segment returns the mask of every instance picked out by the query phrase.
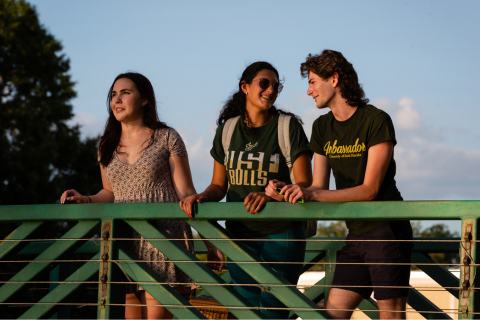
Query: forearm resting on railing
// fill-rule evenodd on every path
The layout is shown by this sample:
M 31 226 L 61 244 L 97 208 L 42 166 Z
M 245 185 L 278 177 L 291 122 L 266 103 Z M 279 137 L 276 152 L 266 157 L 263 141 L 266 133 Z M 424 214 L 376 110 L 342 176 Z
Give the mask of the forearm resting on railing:
M 113 203 L 115 198 L 113 192 L 110 191 L 105 189 L 102 189 L 95 195 L 90 196 L 91 202 L 92 203 Z
M 351 188 L 344 189 L 340 190 L 327 190 L 317 187 L 313 186 L 306 188 L 305 197 L 305 201 L 310 202 L 314 201 L 323 202 L 345 202 L 366 201 L 370 201 L 375 199 L 378 192 L 378 188 L 363 184 L 362 185 Z

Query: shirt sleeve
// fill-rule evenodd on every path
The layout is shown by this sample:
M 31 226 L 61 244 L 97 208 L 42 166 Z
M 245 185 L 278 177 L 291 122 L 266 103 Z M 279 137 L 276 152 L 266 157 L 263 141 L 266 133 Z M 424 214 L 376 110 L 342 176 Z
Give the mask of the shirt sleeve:
M 171 156 L 182 157 L 186 157 L 188 156 L 187 152 L 186 147 L 183 140 L 177 131 L 173 129 L 170 129 L 169 133 L 168 142 L 168 149 L 170 153 Z
M 312 129 L 312 133 L 311 137 L 310 142 L 308 146 L 313 152 L 324 156 L 326 155 L 325 151 L 323 149 L 323 145 L 321 131 L 320 118 L 318 118 L 313 124 Z
M 224 163 L 225 158 L 225 154 L 222 143 L 222 138 L 223 128 L 225 124 L 221 124 L 223 125 L 218 126 L 213 142 L 213 145 L 211 150 L 210 151 L 211 156 L 215 159 L 214 160 L 223 165 Z
M 306 152 L 312 157 L 313 153 L 308 146 L 308 139 L 304 131 L 303 127 L 296 119 L 292 118 L 290 122 L 290 141 L 291 147 L 290 154 L 292 165 L 301 153 Z
M 394 146 L 395 146 L 397 142 L 395 136 L 395 132 L 392 120 L 388 114 L 382 111 L 381 113 L 374 117 L 370 126 L 368 134 L 368 138 L 367 147 L 369 148 L 374 145 L 384 142 L 388 141 L 392 141 Z

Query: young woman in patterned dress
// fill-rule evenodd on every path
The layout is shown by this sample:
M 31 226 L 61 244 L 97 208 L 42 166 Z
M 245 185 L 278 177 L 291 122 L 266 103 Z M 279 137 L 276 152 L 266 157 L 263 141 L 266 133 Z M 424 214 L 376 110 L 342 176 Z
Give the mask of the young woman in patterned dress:
M 147 78 L 137 73 L 125 73 L 116 77 L 110 89 L 108 97 L 108 110 L 109 116 L 104 133 L 100 141 L 98 150 L 103 188 L 97 195 L 84 196 L 74 190 L 66 190 L 61 197 L 61 203 L 113 203 L 177 202 L 190 195 L 197 194 L 193 185 L 186 149 L 183 141 L 177 132 L 159 120 L 156 109 L 156 102 L 153 87 Z M 151 261 L 146 264 L 167 282 L 190 283 L 194 282 L 172 263 L 163 263 L 167 258 L 136 232 L 132 236 L 140 240 L 129 241 L 129 247 L 140 259 Z M 126 306 L 125 311 L 125 319 L 172 319 L 172 314 L 163 307 L 142 307 Z M 160 221 L 156 222 L 176 239 L 185 238 L 184 246 L 194 254 L 191 228 L 183 221 Z M 160 305 L 153 297 L 138 285 L 127 285 L 126 304 Z M 188 294 L 192 287 L 179 286 L 174 288 L 181 294 Z

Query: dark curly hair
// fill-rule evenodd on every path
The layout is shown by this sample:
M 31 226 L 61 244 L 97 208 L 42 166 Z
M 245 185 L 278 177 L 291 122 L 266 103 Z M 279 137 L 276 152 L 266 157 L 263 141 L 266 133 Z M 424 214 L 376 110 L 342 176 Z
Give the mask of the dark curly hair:
M 363 88 L 359 83 L 357 74 L 353 67 L 340 52 L 329 50 L 325 50 L 319 55 L 315 55 L 309 54 L 305 62 L 301 64 L 300 69 L 302 77 L 304 78 L 308 77 L 309 72 L 313 72 L 323 79 L 326 80 L 332 76 L 336 71 L 339 76 L 338 84 L 340 89 L 340 95 L 345 99 L 347 104 L 351 106 L 362 106 L 368 104 L 369 99 L 365 98 L 365 94 Z
M 269 62 L 259 61 L 248 66 L 243 72 L 238 84 L 238 91 L 231 95 L 222 108 L 218 119 L 217 120 L 217 125 L 221 125 L 229 119 L 240 115 L 242 119 L 242 123 L 250 123 L 246 109 L 246 95 L 241 88 L 243 83 L 251 84 L 252 81 L 261 70 L 272 70 L 279 79 L 279 73 Z M 279 109 L 273 106 L 269 110 L 269 112 L 274 115 L 281 113 L 286 115 L 290 115 L 303 125 L 301 118 L 289 112 Z M 246 133 L 249 134 L 249 126 L 244 126 Z
M 119 75 L 115 78 L 109 90 L 107 100 L 107 108 L 109 116 L 105 128 L 104 133 L 100 140 L 98 148 L 99 158 L 99 162 L 103 167 L 107 167 L 110 162 L 112 161 L 114 152 L 120 145 L 120 141 L 122 129 L 121 124 L 115 117 L 111 107 L 112 95 L 113 87 L 116 81 L 123 78 L 127 78 L 134 82 L 143 99 L 147 100 L 147 104 L 144 105 L 143 120 L 144 124 L 155 132 L 155 130 L 163 128 L 169 128 L 169 126 L 163 122 L 160 122 L 156 108 L 156 101 L 153 87 L 148 79 L 141 74 L 133 72 L 127 72 Z M 154 134 L 152 133 L 149 143 L 145 148 L 146 149 L 152 145 L 154 141 Z

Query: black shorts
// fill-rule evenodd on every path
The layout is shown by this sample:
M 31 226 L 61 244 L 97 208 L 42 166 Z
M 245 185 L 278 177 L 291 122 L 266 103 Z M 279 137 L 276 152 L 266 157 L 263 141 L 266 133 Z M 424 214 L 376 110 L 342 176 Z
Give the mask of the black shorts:
M 352 287 L 342 287 L 346 286 L 409 286 L 410 272 L 410 265 L 377 265 L 379 264 L 367 265 L 370 263 L 411 263 L 411 257 L 413 246 L 413 242 L 399 242 L 391 241 L 387 242 L 351 241 L 347 241 L 345 246 L 341 250 L 337 262 L 340 263 L 368 263 L 366 265 L 352 264 L 337 264 L 335 271 L 332 286 L 341 289 L 352 291 L 361 294 L 367 299 L 370 297 L 373 290 L 375 300 L 384 300 L 408 296 L 408 288 L 393 288 L 371 287 L 366 288 Z M 410 240 L 413 238 L 411 225 L 409 221 L 393 221 L 385 225 L 381 226 L 362 235 L 356 235 L 348 234 L 346 240 Z

